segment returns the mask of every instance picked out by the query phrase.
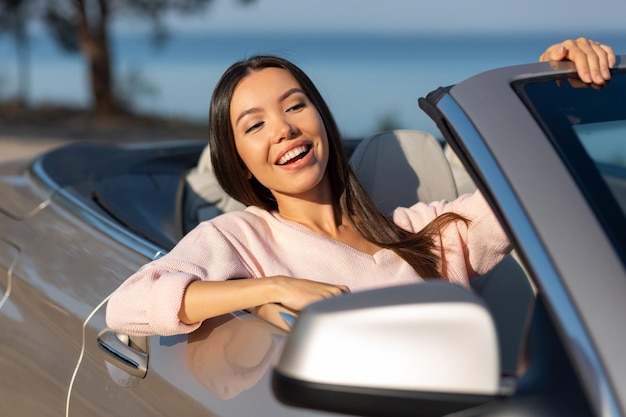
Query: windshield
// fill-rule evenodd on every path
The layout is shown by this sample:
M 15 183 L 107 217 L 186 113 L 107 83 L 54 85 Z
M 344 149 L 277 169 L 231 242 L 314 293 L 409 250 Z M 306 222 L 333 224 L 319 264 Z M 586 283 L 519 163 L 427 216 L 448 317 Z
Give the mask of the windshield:
M 626 239 L 620 231 L 626 230 L 626 73 L 614 73 L 609 84 L 603 87 L 582 85 L 575 80 L 551 78 L 538 81 L 517 83 L 514 87 L 546 132 L 579 184 L 607 231 L 625 253 Z

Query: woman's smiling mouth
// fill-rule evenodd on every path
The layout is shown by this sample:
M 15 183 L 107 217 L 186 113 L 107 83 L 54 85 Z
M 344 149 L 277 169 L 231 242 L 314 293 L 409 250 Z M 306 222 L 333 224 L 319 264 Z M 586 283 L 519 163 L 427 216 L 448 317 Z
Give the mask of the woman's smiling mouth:
M 277 161 L 277 165 L 283 166 L 296 161 L 304 157 L 311 149 L 311 145 L 301 145 L 287 152 Z

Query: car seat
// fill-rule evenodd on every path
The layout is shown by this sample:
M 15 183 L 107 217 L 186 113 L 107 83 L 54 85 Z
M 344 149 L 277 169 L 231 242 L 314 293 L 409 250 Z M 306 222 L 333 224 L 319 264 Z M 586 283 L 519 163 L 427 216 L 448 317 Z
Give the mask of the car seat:
M 209 146 L 205 146 L 201 154 L 197 165 L 187 173 L 185 178 L 184 225 L 185 234 L 199 223 L 226 212 L 246 209 L 244 205 L 227 194 L 220 186 L 214 173 L 210 155 L 210 150 Z
M 351 157 L 351 162 L 362 185 L 379 209 L 385 213 L 390 215 L 396 207 L 408 207 L 419 201 L 426 202 L 455 199 L 458 195 L 453 175 L 442 150 L 442 145 L 431 135 L 425 132 L 406 130 L 396 130 L 376 134 L 364 139 L 356 148 Z
M 395 130 L 376 134 L 365 139 L 357 146 L 351 158 L 351 162 L 364 188 L 382 211 L 390 215 L 396 207 L 408 207 L 419 201 L 426 202 L 455 199 L 458 195 L 454 176 L 442 145 L 430 133 L 408 130 Z M 501 368 L 505 374 L 513 374 L 516 370 L 530 307 L 535 296 L 525 273 L 513 256 L 509 255 L 502 260 L 492 271 L 471 281 L 472 288 L 484 299 L 494 318 L 500 344 L 501 358 Z

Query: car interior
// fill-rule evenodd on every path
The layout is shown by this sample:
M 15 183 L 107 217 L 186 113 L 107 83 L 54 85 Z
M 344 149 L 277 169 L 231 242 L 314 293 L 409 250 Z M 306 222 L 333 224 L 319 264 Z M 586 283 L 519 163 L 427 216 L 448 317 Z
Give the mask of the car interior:
M 45 154 L 37 163 L 63 192 L 80 200 L 90 208 L 166 250 L 171 249 L 193 225 L 183 219 L 190 205 L 203 212 L 201 217 L 206 218 L 220 214 L 227 207 L 242 208 L 236 204 L 216 206 L 222 192 L 208 169 L 201 172 L 202 182 L 210 184 L 210 200 L 199 198 L 189 184 L 189 175 L 197 175 L 197 165 L 206 143 L 193 141 L 188 143 L 166 144 L 148 147 L 139 144 L 116 146 L 80 143 Z M 395 207 L 411 205 L 418 201 L 452 200 L 459 195 L 459 183 L 464 193 L 474 188 L 469 177 L 455 161 L 452 153 L 430 134 L 411 130 L 396 130 L 376 134 L 365 139 L 345 142 L 353 166 L 364 187 L 382 211 L 389 214 Z M 509 255 L 489 273 L 472 280 L 472 288 L 483 298 L 494 318 L 501 348 L 501 366 L 504 374 L 515 374 L 535 293 L 523 269 L 514 256 Z M 70 164 L 76 168 L 71 170 L 64 169 Z

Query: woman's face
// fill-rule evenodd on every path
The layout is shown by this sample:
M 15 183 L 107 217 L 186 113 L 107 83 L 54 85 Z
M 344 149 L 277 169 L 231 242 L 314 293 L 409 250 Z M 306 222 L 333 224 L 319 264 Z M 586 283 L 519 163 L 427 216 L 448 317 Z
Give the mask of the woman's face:
M 328 140 L 323 122 L 317 110 L 308 98 L 297 81 L 287 70 L 276 68 L 267 68 L 252 73 L 244 78 L 235 88 L 231 101 L 230 118 L 233 129 L 237 152 L 252 175 L 262 184 L 269 189 L 278 201 L 284 196 L 295 196 L 301 198 L 319 198 L 329 192 L 330 187 L 325 179 L 325 173 L 328 160 Z

